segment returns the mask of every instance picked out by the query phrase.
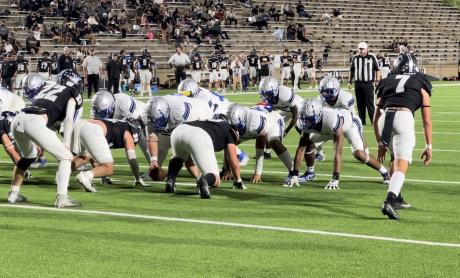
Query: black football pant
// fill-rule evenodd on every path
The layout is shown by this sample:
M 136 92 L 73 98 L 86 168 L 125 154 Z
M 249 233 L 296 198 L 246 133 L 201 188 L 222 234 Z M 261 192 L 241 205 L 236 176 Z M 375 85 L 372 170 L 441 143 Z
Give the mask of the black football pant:
M 9 90 L 13 91 L 12 84 L 12 78 L 10 77 L 2 77 L 2 87 L 7 88 Z
M 120 79 L 118 78 L 109 78 L 108 83 L 107 90 L 110 92 L 112 92 L 112 86 L 113 88 L 113 94 L 117 94 L 119 91 L 119 85 Z
M 374 87 L 372 82 L 355 82 L 355 90 L 356 100 L 359 117 L 364 125 L 366 124 L 366 108 L 370 119 L 370 123 L 372 124 L 375 107 L 374 104 Z
M 176 85 L 178 86 L 179 84 L 182 80 L 186 79 L 186 74 L 185 69 L 181 69 L 183 68 L 179 69 L 176 69 L 175 73 Z
M 88 74 L 88 98 L 92 98 L 91 97 L 92 88 L 94 88 L 96 94 L 98 92 L 99 88 L 99 75 L 97 74 Z

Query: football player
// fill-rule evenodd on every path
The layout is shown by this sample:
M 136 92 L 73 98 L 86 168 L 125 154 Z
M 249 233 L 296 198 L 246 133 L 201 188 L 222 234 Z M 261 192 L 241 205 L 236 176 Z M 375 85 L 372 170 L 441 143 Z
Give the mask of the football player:
M 249 63 L 249 76 L 253 83 L 253 87 L 254 89 L 257 85 L 258 71 L 259 60 L 259 56 L 256 53 L 256 49 L 252 49 L 250 55 L 247 56 L 247 59 Z
M 391 155 L 391 178 L 387 196 L 381 211 L 391 219 L 399 220 L 399 215 L 396 210 L 410 206 L 403 199 L 401 195 L 401 189 L 404 183 L 406 173 L 412 161 L 412 153 L 415 145 L 414 114 L 416 110 L 421 109 L 426 146 L 421 156 L 424 165 L 428 165 L 432 158 L 432 126 L 430 100 L 432 86 L 424 74 L 419 73 L 415 58 L 412 54 L 404 53 L 398 56 L 393 65 L 392 75 L 382 80 L 376 88 L 377 94 L 376 108 L 373 124 L 375 136 L 379 146 L 378 159 L 382 164 L 388 151 Z
M 45 51 L 44 53 L 43 51 L 42 57 L 38 59 L 37 63 L 37 67 L 36 72 L 40 75 L 46 80 L 48 80 L 50 76 L 50 67 L 49 52 Z
M 0 112 L 2 112 L 6 111 L 16 113 L 22 110 L 25 106 L 24 100 L 18 95 L 11 92 L 7 89 L 2 87 L 0 87 Z
M 83 82 L 82 78 L 74 70 L 64 70 L 57 76 L 58 83 L 46 81 L 39 75 L 33 74 L 28 76 L 24 82 L 25 88 L 24 94 L 32 101 L 31 106 L 25 108 L 16 116 L 11 125 L 12 133 L 23 156 L 18 162 L 14 170 L 14 174 L 8 200 L 11 204 L 18 201 L 19 191 L 25 172 L 34 161 L 37 154 L 33 141 L 53 155 L 59 162 L 58 170 L 56 174 L 57 194 L 55 205 L 58 208 L 77 206 L 77 202 L 68 196 L 68 187 L 71 170 L 71 163 L 73 156 L 69 149 L 74 121 L 81 115 Z M 53 129 L 59 128 L 59 122 L 63 122 L 63 142 L 59 139 Z
M 288 49 L 285 49 L 282 56 L 280 57 L 281 65 L 281 84 L 283 85 L 287 85 L 291 75 L 291 68 L 292 60 L 292 56 L 289 55 L 289 53 Z M 285 82 L 286 79 L 286 83 Z
M 138 68 L 141 84 L 141 94 L 143 97 L 145 91 L 149 95 L 147 96 L 151 96 L 151 90 L 150 83 L 152 78 L 154 78 L 154 67 L 153 69 L 154 62 L 153 62 L 151 57 L 146 48 L 142 51 L 142 55 L 137 58 L 136 64 L 136 68 Z
M 203 101 L 208 104 L 212 111 L 215 119 L 228 119 L 233 105 L 234 104 L 218 93 L 212 92 L 202 87 L 199 87 L 198 83 L 193 80 L 189 79 L 185 79 L 179 84 L 178 89 L 178 93 L 189 97 L 199 99 Z M 239 161 L 241 166 L 246 166 L 249 160 L 249 157 L 246 153 L 242 151 L 237 147 L 237 153 Z
M 206 68 L 209 72 L 209 76 L 208 89 L 211 90 L 211 89 L 214 84 L 217 89 L 219 89 L 220 74 L 220 70 L 219 60 L 215 54 L 213 54 L 208 60 L 206 66 Z
M 190 98 L 180 95 L 168 95 L 159 97 L 153 97 L 149 100 L 146 109 L 148 144 L 150 156 L 150 162 L 149 171 L 157 169 L 161 167 L 171 146 L 170 134 L 178 125 L 193 121 L 200 121 L 209 120 L 213 118 L 212 112 L 207 103 L 197 99 Z M 198 177 L 198 171 L 193 167 L 189 168 L 194 176 Z M 170 192 L 170 188 L 166 188 L 166 192 Z M 192 136 L 195 140 L 198 138 Z
M 305 101 L 299 121 L 299 127 L 302 131 L 294 162 L 294 169 L 286 184 L 287 188 L 299 184 L 298 171 L 303 156 L 306 150 L 307 173 L 311 174 L 310 180 L 314 179 L 314 151 L 315 143 L 334 140 L 335 145 L 334 168 L 331 180 L 324 188 L 329 190 L 339 189 L 339 178 L 341 166 L 343 141 L 345 137 L 352 148 L 353 154 L 355 158 L 372 168 L 379 171 L 384 180 L 389 178 L 387 170 L 371 155 L 364 152 L 364 143 L 359 129 L 352 119 L 352 115 L 348 110 L 340 109 L 323 108 L 321 101 L 316 99 Z
M 256 107 L 248 108 L 235 104 L 232 108 L 229 118 L 229 122 L 233 129 L 237 131 L 239 135 L 240 141 L 244 141 L 252 139 L 256 139 L 256 159 L 255 172 L 251 179 L 251 183 L 256 183 L 261 182 L 261 178 L 263 169 L 264 149 L 267 143 L 275 152 L 288 170 L 288 172 L 292 170 L 293 162 L 289 153 L 282 142 L 284 131 L 284 122 L 281 115 L 277 111 L 268 112 L 265 108 L 257 106 Z M 224 167 L 222 177 L 228 177 L 229 173 L 224 172 L 229 168 Z
M 16 77 L 15 78 L 14 90 L 16 94 L 22 97 L 23 95 L 23 91 L 21 82 L 27 74 L 29 74 L 28 64 L 29 64 L 27 60 L 25 60 L 23 55 L 22 54 L 18 54 L 16 59 L 17 65 Z
M 135 150 L 135 146 L 142 133 L 140 124 L 134 118 L 128 118 L 124 120 L 102 119 L 96 119 L 85 121 L 80 121 L 75 127 L 72 138 L 72 151 L 79 155 L 73 160 L 72 169 L 75 170 L 86 163 L 92 158 L 97 163 L 92 170 L 80 172 L 76 177 L 77 182 L 83 186 L 87 192 L 97 192 L 93 186 L 92 182 L 95 177 L 105 177 L 113 175 L 113 158 L 110 149 L 117 149 L 124 148 L 130 167 L 135 178 L 134 186 L 147 186 L 140 176 L 139 167 L 136 156 Z
M 201 198 L 208 199 L 211 197 L 209 187 L 218 187 L 220 183 L 219 173 L 217 161 L 214 152 L 225 151 L 225 157 L 229 164 L 233 174 L 234 180 L 234 188 L 241 189 L 245 189 L 240 174 L 240 169 L 236 155 L 236 145 L 238 141 L 238 133 L 225 121 L 220 121 L 194 121 L 183 124 L 174 129 L 171 135 L 171 143 L 173 156 L 169 163 L 168 170 L 168 177 L 166 183 L 166 188 L 170 188 L 168 192 L 175 192 L 175 181 L 185 161 L 189 160 L 193 160 L 200 169 L 203 174 L 198 177 L 197 182 L 197 188 Z

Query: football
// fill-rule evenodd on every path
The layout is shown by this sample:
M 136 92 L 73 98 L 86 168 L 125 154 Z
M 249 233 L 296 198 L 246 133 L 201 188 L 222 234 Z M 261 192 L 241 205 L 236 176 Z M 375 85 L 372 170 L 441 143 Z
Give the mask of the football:
M 153 181 L 161 181 L 165 179 L 166 175 L 167 174 L 165 170 L 164 170 L 160 167 L 153 169 L 149 171 L 149 175 Z

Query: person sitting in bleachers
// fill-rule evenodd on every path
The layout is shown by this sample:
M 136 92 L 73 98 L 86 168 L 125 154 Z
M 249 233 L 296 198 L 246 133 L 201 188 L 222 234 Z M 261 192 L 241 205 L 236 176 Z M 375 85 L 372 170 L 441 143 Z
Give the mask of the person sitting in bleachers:
M 297 30 L 293 23 L 289 23 L 289 24 L 286 31 L 287 31 L 287 40 L 295 40 L 297 32 Z
M 32 33 L 32 30 L 26 38 L 26 48 L 28 53 L 32 55 L 36 55 L 39 51 L 39 47 L 38 42 L 35 37 L 33 31 Z
M 279 19 L 280 15 L 278 10 L 276 9 L 274 4 L 272 4 L 269 10 L 269 15 L 271 19 L 277 22 L 279 21 Z
M 305 11 L 305 7 L 301 2 L 301 0 L 299 0 L 297 5 L 296 8 L 297 13 L 299 17 L 302 17 L 310 19 L 313 15 L 312 15 Z

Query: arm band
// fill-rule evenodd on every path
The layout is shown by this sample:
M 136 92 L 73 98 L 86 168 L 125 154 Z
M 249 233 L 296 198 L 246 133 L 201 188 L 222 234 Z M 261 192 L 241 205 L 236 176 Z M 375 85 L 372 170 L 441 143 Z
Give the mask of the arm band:
M 432 149 L 432 144 L 426 144 L 426 147 L 424 148 L 428 149 Z
M 158 157 L 156 156 L 150 156 L 150 162 L 153 162 L 158 160 Z

